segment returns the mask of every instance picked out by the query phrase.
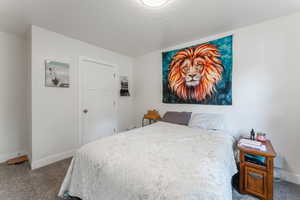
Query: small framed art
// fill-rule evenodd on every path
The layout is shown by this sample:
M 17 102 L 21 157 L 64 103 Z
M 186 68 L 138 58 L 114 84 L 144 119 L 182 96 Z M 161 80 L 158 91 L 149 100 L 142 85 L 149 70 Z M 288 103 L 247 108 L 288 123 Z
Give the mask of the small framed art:
M 45 86 L 48 87 L 54 87 L 65 88 L 69 88 L 70 85 L 69 80 L 69 67 L 70 67 L 68 63 L 57 62 L 57 61 L 46 60 L 45 63 Z

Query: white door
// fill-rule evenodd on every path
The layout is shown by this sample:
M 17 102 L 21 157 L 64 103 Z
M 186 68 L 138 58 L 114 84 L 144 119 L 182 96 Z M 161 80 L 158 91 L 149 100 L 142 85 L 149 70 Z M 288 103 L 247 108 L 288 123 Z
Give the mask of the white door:
M 82 60 L 80 65 L 81 81 L 80 80 L 81 88 L 81 118 L 82 122 L 81 135 L 81 144 L 83 145 L 89 143 L 98 139 L 106 136 L 113 135 L 116 131 L 117 121 L 116 123 L 117 90 L 116 71 L 113 66 L 85 59 Z

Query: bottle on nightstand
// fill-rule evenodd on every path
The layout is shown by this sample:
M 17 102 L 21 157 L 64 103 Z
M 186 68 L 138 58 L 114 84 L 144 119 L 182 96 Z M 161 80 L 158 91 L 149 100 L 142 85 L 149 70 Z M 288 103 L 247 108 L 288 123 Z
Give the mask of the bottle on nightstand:
M 253 128 L 250 133 L 250 138 L 251 140 L 255 140 L 255 132 Z

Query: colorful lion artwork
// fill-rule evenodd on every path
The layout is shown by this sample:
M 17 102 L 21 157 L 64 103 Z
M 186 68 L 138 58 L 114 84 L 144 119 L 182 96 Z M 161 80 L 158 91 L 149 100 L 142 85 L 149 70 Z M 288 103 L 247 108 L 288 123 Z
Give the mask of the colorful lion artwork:
M 163 102 L 166 103 L 198 104 L 217 105 L 232 105 L 232 43 L 233 35 L 211 41 L 203 44 L 197 45 L 182 49 L 165 52 L 163 52 Z

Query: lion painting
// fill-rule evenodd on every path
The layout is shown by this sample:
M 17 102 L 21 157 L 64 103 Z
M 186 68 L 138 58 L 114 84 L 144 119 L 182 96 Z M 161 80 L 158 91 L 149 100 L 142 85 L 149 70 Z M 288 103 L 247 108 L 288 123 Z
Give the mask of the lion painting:
M 222 77 L 223 68 L 220 58 L 219 60 L 220 55 L 218 50 L 215 45 L 208 44 L 205 44 L 193 47 L 180 51 L 174 56 L 169 68 L 170 72 L 168 77 L 170 90 L 178 95 L 177 96 L 185 100 L 189 98 L 194 99 L 200 101 L 204 100 L 207 96 L 211 96 L 215 91 L 215 84 L 219 82 Z
M 205 102 L 212 98 L 217 99 L 213 96 L 217 95 L 218 91 L 221 91 L 220 86 L 217 91 L 217 86 L 222 80 L 224 84 L 219 85 L 224 85 L 230 81 L 223 80 L 223 74 L 226 68 L 222 62 L 220 50 L 219 50 L 217 45 L 212 43 L 203 44 L 191 47 L 181 50 L 172 55 L 168 67 L 168 73 L 167 77 L 168 90 L 177 97 L 180 101 L 187 102 Z M 231 95 L 225 95 L 225 99 L 227 97 L 231 97 Z M 224 95 L 220 95 L 220 98 L 224 96 Z

